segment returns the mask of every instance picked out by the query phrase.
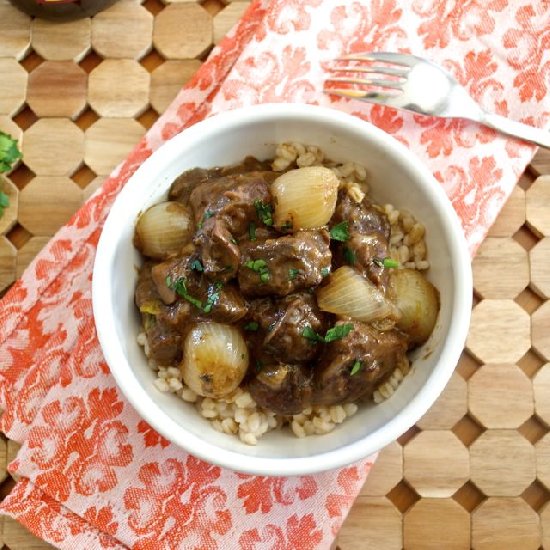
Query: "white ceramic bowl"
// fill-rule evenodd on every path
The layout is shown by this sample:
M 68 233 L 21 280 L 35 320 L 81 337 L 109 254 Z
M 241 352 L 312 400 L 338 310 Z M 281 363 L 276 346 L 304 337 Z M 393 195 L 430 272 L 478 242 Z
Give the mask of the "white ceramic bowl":
M 120 388 L 141 416 L 166 438 L 200 458 L 234 470 L 264 475 L 292 475 L 327 470 L 354 462 L 380 449 L 401 435 L 422 416 L 438 397 L 452 374 L 464 345 L 470 318 L 472 287 L 470 260 L 460 223 L 446 195 L 427 169 L 401 144 L 379 129 L 354 117 L 330 109 L 301 105 L 278 104 L 252 107 L 233 111 L 210 118 L 177 135 L 158 150 L 137 170 L 118 197 L 106 221 L 98 247 L 93 276 L 93 307 L 98 335 L 105 357 Z M 172 182 L 182 171 L 195 167 L 210 167 L 232 164 L 249 155 L 265 158 L 273 156 L 276 143 L 290 140 L 318 146 L 333 160 L 354 161 L 367 167 L 373 195 L 376 201 L 409 209 L 426 226 L 430 265 L 429 276 L 441 293 L 441 313 L 433 335 L 423 348 L 416 352 L 412 370 L 392 398 L 380 405 L 361 406 L 357 414 L 328 434 L 298 439 L 286 429 L 268 433 L 254 446 L 247 446 L 235 437 L 219 433 L 190 405 L 173 395 L 159 392 L 153 385 L 154 376 L 136 340 L 139 330 L 138 316 L 133 300 L 139 256 L 132 244 L 134 224 L 139 213 L 165 196 Z

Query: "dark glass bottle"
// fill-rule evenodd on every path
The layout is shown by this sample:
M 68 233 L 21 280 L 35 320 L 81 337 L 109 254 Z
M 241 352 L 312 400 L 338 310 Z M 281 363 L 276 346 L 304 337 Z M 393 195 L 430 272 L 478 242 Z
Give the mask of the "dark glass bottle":
M 30 15 L 44 19 L 59 21 L 68 21 L 91 16 L 108 7 L 116 2 L 116 0 L 9 0 L 12 4 L 22 11 Z

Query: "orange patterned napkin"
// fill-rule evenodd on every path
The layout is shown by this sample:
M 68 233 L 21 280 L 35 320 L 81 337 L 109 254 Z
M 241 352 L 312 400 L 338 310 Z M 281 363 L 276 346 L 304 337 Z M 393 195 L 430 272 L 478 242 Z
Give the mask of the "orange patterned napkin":
M 534 148 L 464 121 L 431 119 L 322 95 L 323 63 L 340 54 L 368 50 L 403 50 L 427 57 L 448 68 L 487 109 L 542 127 L 550 121 L 550 16 L 547 0 L 413 0 L 374 0 L 370 3 L 349 0 L 255 0 L 237 27 L 230 33 L 124 163 L 43 250 L 0 304 L 0 405 L 5 409 L 0 429 L 24 445 L 9 469 L 21 478 L 0 509 L 18 520 L 35 533 L 60 548 L 243 549 L 328 549 L 373 463 L 367 459 L 338 471 L 302 477 L 268 478 L 242 475 L 204 463 L 170 444 L 141 420 L 116 388 L 98 345 L 91 310 L 90 283 L 95 250 L 103 222 L 118 191 L 137 168 L 162 142 L 196 121 L 220 111 L 259 102 L 306 102 L 332 106 L 373 122 L 403 142 L 430 167 L 447 192 L 461 218 L 473 254 L 533 154 Z

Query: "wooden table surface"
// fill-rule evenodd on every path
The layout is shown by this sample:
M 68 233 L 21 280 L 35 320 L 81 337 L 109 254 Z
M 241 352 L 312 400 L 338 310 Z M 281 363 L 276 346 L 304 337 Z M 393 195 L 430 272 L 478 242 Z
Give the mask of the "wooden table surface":
M 396 442 L 384 449 L 337 539 L 341 550 L 368 549 L 458 549 L 533 550 L 550 547 L 550 365 L 550 216 L 550 153 L 538 152 L 474 260 L 475 304 L 467 347 L 447 389 L 425 418 Z M 94 18 L 63 25 L 30 19 L 0 0 L 0 129 L 20 138 L 25 159 L 9 176 L 8 189 L 12 203 L 0 220 L 0 290 L 8 287 L 57 230 L 127 154 L 248 5 L 246 1 L 213 0 L 173 2 L 124 0 Z M 48 547 L 10 519 L 2 518 L 0 543 L 13 550 L 30 550 Z M 18 449 L 16 443 L 0 439 L 0 497 L 14 485 L 5 468 Z

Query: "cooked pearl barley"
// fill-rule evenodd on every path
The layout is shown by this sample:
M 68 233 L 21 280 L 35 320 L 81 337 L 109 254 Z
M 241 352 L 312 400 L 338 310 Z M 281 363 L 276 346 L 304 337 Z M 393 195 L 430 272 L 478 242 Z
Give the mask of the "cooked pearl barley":
M 413 250 L 415 261 L 422 261 L 426 256 L 427 252 L 426 245 L 424 240 L 420 240 L 414 244 Z

